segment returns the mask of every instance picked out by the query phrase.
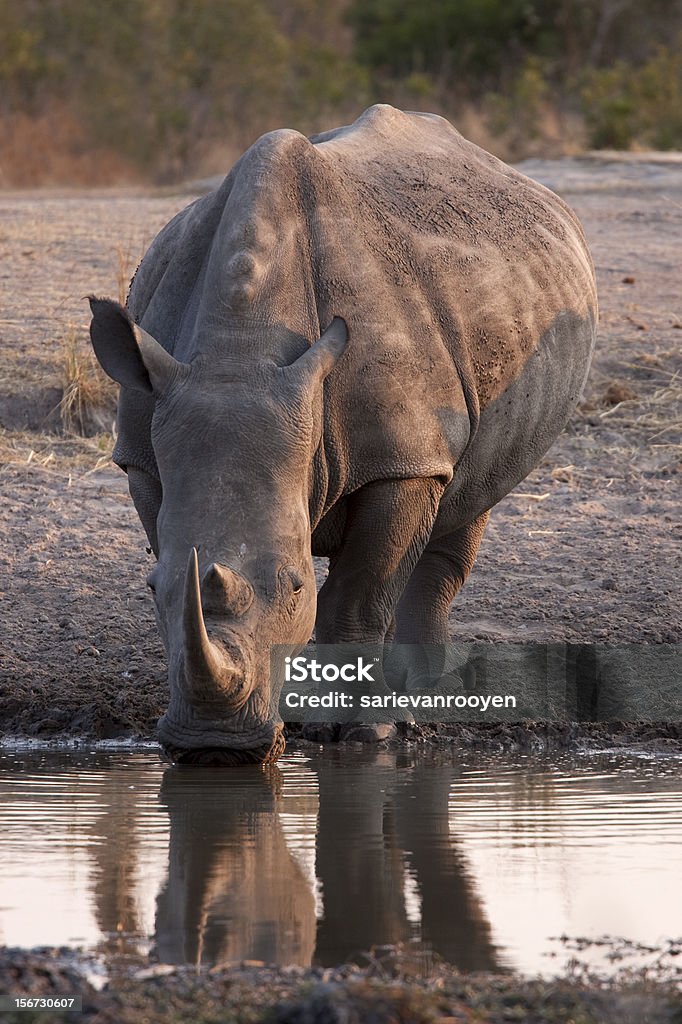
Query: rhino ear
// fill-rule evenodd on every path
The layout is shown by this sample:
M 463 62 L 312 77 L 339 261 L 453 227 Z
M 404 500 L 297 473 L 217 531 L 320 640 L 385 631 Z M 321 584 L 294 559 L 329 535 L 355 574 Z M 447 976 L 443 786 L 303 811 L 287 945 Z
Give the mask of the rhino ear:
M 334 317 L 328 328 L 324 331 L 319 340 L 310 347 L 293 365 L 307 380 L 311 386 L 321 383 L 334 367 L 344 352 L 348 344 L 349 336 L 347 325 L 344 319 L 340 317 Z
M 124 307 L 112 300 L 91 297 L 89 301 L 92 313 L 90 336 L 96 356 L 102 367 L 109 376 L 123 386 L 148 393 L 162 394 L 177 376 L 187 369 L 186 365 L 177 361 L 150 335 L 132 321 Z

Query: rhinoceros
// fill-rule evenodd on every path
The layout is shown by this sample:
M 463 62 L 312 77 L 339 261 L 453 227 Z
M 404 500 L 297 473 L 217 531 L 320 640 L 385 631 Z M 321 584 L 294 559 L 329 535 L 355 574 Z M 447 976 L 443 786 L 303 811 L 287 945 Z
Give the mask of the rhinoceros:
M 580 223 L 562 199 L 468 141 L 443 117 L 375 105 L 352 124 L 309 138 L 291 129 L 264 134 L 245 152 L 219 187 L 182 210 L 155 238 L 135 275 L 126 308 L 110 300 L 92 298 L 91 340 L 102 368 L 121 385 L 114 461 L 127 472 L 131 496 L 157 560 L 148 580 L 168 658 L 170 701 L 158 728 L 160 741 L 176 761 L 272 761 L 283 751 L 282 724 L 271 699 L 270 650 L 273 644 L 304 645 L 314 629 L 317 643 L 442 643 L 448 639 L 448 610 L 474 564 L 491 508 L 533 469 L 564 426 L 584 386 L 594 344 L 598 310 L 593 267 Z M 329 557 L 329 575 L 317 594 L 312 556 Z

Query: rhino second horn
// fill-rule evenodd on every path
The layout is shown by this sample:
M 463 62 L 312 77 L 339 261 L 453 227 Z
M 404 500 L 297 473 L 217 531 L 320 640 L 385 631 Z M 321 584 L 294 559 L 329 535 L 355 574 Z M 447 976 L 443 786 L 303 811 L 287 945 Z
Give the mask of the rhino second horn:
M 217 703 L 227 703 L 233 712 L 240 710 L 248 699 L 249 693 L 237 667 L 226 653 L 209 640 L 203 616 L 197 550 L 193 547 L 188 562 L 185 584 L 183 608 L 184 660 L 189 701 L 194 704 Z
M 242 575 L 230 568 L 214 562 L 207 570 L 202 580 L 201 587 L 206 609 L 219 614 L 228 612 L 236 616 L 242 616 L 250 607 L 254 598 L 253 586 Z

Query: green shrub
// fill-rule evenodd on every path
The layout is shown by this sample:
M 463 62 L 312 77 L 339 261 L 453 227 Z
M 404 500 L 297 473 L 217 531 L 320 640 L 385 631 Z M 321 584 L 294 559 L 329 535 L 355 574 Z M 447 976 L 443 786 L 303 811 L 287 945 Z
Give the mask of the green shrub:
M 661 47 L 656 53 L 639 71 L 635 77 L 635 84 L 639 111 L 641 141 L 659 149 L 682 149 L 682 34 L 673 48 Z
M 680 51 L 681 40 L 675 47 L 659 47 L 651 58 L 638 68 L 633 68 L 619 62 L 608 68 L 590 71 L 586 76 L 581 94 L 590 145 L 595 148 L 626 149 L 635 143 L 659 149 L 682 149 L 682 55 Z
M 490 127 L 497 134 L 511 133 L 520 139 L 534 140 L 542 134 L 543 120 L 550 97 L 550 92 L 545 63 L 537 57 L 528 57 L 507 92 L 492 94 L 487 97 L 487 106 L 491 113 Z
M 613 67 L 591 71 L 587 74 L 581 93 L 582 104 L 587 128 L 589 145 L 593 148 L 627 149 L 631 145 L 637 129 L 635 100 L 631 88 L 631 70 L 624 63 L 617 63 Z

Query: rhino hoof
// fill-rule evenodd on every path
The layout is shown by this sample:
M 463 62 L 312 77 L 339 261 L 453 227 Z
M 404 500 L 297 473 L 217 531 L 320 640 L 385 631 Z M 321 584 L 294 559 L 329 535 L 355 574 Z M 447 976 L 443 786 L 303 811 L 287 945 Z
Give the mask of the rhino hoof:
M 339 737 L 339 727 L 338 723 L 309 722 L 305 724 L 302 730 L 302 739 L 317 743 L 328 743 L 337 741 Z
M 348 723 L 341 726 L 339 741 L 370 743 L 377 743 L 395 738 L 397 734 L 395 723 Z

